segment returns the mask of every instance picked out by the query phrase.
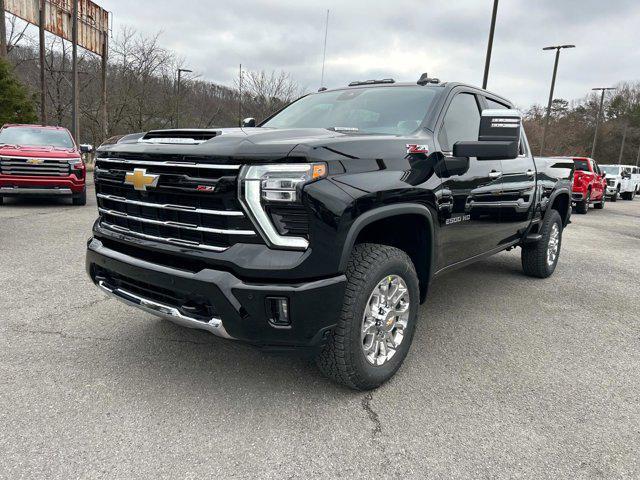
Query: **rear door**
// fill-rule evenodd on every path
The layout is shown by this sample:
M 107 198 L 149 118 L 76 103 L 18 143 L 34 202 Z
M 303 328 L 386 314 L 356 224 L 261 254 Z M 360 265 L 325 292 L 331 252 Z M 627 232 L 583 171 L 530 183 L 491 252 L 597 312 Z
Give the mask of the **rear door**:
M 441 209 L 440 222 L 440 242 L 443 255 L 443 266 L 451 265 L 495 249 L 499 244 L 499 208 L 501 184 L 501 162 L 496 160 L 480 161 L 473 157 L 469 159 L 469 168 L 465 173 L 442 179 L 440 204 L 447 205 L 447 209 Z M 480 100 L 475 93 L 463 90 L 456 90 L 445 109 L 445 113 L 437 129 L 436 139 L 445 158 L 453 159 L 452 154 L 453 145 L 459 141 L 478 140 L 480 123 Z

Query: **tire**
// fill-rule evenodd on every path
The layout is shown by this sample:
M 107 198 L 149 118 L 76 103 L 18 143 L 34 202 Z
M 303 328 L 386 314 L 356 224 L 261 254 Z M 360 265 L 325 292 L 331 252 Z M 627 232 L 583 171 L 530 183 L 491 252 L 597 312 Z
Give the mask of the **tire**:
M 616 202 L 620 193 L 619 194 L 619 189 L 618 189 L 615 194 L 611 196 L 611 200 L 612 202 Z
M 79 194 L 75 194 L 72 199 L 73 205 L 78 206 L 82 206 L 86 205 L 87 201 L 87 199 L 86 186 L 85 189 Z
M 558 261 L 561 249 L 563 226 L 560 215 L 556 210 L 552 210 L 543 221 L 540 231 L 542 238 L 536 244 L 523 246 L 521 256 L 523 270 L 526 275 L 539 278 L 547 278 L 555 271 Z M 551 262 L 549 253 L 550 247 L 550 241 L 555 228 L 557 227 L 555 256 Z
M 3 205 L 4 203 L 4 197 L 0 196 L 0 205 Z
M 587 214 L 589 209 L 590 201 L 591 197 L 591 193 L 592 192 L 588 191 L 587 196 L 585 200 L 576 204 L 576 212 L 580 214 Z
M 597 209 L 604 209 L 606 201 L 606 196 L 603 191 L 603 194 L 600 202 L 594 204 L 594 208 Z
M 316 363 L 323 374 L 331 380 L 356 390 L 368 390 L 376 388 L 391 378 L 401 366 L 409 350 L 415 329 L 419 300 L 419 283 L 413 263 L 406 253 L 396 248 L 383 245 L 366 243 L 357 245 L 352 252 L 346 272 L 347 282 L 341 314 L 336 327 L 331 333 L 325 345 L 316 357 Z M 372 316 L 364 317 L 367 309 L 375 299 L 374 295 L 388 279 L 403 279 L 408 297 L 401 298 L 396 305 L 406 308 L 404 316 L 388 317 L 388 321 L 381 320 L 376 324 Z M 376 330 L 388 328 L 392 319 L 395 324 L 387 334 L 401 333 L 401 340 L 396 346 L 395 353 L 388 358 L 382 356 L 383 351 L 392 351 L 376 347 L 376 342 L 382 342 Z M 374 333 L 364 335 L 363 330 L 366 321 L 371 322 L 370 328 Z M 367 344 L 372 345 L 369 359 L 365 350 Z M 404 321 L 404 328 L 400 329 L 400 324 L 393 319 Z M 384 362 L 379 365 L 371 363 L 376 360 Z M 377 351 L 381 356 L 376 358 Z
M 622 199 L 625 200 L 632 200 L 631 193 L 629 192 L 625 192 L 621 194 Z

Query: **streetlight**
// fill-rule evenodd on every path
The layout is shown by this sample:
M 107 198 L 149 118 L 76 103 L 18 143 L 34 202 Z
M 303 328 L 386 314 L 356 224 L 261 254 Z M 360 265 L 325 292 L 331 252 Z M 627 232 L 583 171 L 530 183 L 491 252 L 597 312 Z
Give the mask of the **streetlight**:
M 556 50 L 555 62 L 554 67 L 551 86 L 549 99 L 548 103 L 546 116 L 541 144 L 540 152 L 540 156 L 544 155 L 543 154 L 550 115 L 554 92 L 559 59 L 561 49 L 575 48 L 575 45 L 561 45 L 559 46 L 552 46 L 544 47 L 542 51 L 552 50 Z
M 591 158 L 595 158 L 595 153 L 597 142 L 597 138 L 600 119 L 603 109 L 605 93 L 609 90 L 617 90 L 613 87 L 598 87 L 596 88 L 592 88 L 593 91 L 601 91 L 602 93 L 596 120 L 593 144 L 592 145 Z
M 483 89 L 487 89 L 488 78 L 492 52 L 493 42 L 495 30 L 496 20 L 499 0 L 494 0 L 492 18 L 486 56 L 484 73 L 483 82 Z
M 192 70 L 179 68 L 177 70 L 177 90 L 176 113 L 176 127 L 174 128 L 179 128 L 180 120 L 180 109 L 181 81 L 181 77 L 182 73 L 192 73 Z

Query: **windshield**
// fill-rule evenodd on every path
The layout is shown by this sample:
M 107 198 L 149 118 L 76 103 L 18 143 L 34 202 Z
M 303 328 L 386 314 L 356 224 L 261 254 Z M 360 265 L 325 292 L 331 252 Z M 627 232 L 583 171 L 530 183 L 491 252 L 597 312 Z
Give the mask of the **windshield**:
M 410 87 L 359 88 L 315 94 L 304 97 L 289 106 L 265 123 L 262 127 L 279 128 L 323 128 L 352 133 L 407 135 L 418 129 L 424 118 L 436 94 L 434 89 L 426 87 Z
M 618 175 L 619 173 L 619 167 L 617 166 L 606 166 L 600 165 L 600 169 L 603 173 L 613 175 Z
M 71 137 L 67 131 L 63 130 L 23 127 L 6 127 L 0 131 L 0 144 L 4 144 L 24 146 L 47 146 L 60 148 L 71 149 L 75 147 Z

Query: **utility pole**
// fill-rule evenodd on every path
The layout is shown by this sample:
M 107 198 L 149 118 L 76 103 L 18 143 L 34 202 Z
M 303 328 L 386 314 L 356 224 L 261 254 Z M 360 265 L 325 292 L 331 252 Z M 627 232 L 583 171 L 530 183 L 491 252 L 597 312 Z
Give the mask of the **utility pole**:
M 40 120 L 42 125 L 47 125 L 46 99 L 47 87 L 46 87 L 45 64 L 45 0 L 40 0 L 39 5 L 39 46 L 40 80 Z
M 492 53 L 493 43 L 497 14 L 499 0 L 494 0 L 491 24 L 486 56 L 484 73 L 483 82 L 483 89 L 487 89 L 489 71 Z
M 591 154 L 591 158 L 595 159 L 595 154 L 597 143 L 597 138 L 600 120 L 603 111 L 604 99 L 606 91 L 611 90 L 615 90 L 615 88 L 609 87 L 599 87 L 591 89 L 594 91 L 601 91 L 602 93 L 596 120 L 594 136 Z
M 543 156 L 543 153 L 545 145 L 547 131 L 551 112 L 556 79 L 559 60 L 560 52 L 561 49 L 571 48 L 575 48 L 575 45 L 561 45 L 559 46 L 554 46 L 544 47 L 542 51 L 554 50 L 555 48 L 556 52 L 554 67 L 550 92 L 545 121 L 544 125 L 540 151 L 540 156 Z
M 103 134 L 105 139 L 109 137 L 108 113 L 107 102 L 107 80 L 108 58 L 108 32 L 104 32 L 103 43 L 102 68 L 102 81 L 101 85 L 102 89 L 101 95 L 102 119 Z
M 625 124 L 620 152 L 619 155 L 618 164 L 621 165 L 623 156 L 626 139 L 627 136 L 628 124 Z
M 72 17 L 72 133 L 75 140 L 78 144 L 80 142 L 79 135 L 79 105 L 78 78 L 77 57 L 78 35 L 78 0 L 73 0 Z
M 6 35 L 5 12 L 5 5 L 4 0 L 0 0 L 0 59 L 6 59 L 8 54 L 7 50 Z
M 242 95 L 243 79 L 242 64 L 240 64 L 239 67 L 239 80 L 238 88 L 239 86 L 238 108 L 238 112 L 239 126 L 241 127 L 243 126 L 242 111 Z
M 177 90 L 176 113 L 176 122 L 175 120 L 176 128 L 180 128 L 180 113 L 181 101 L 180 103 L 181 97 L 181 77 L 182 73 L 191 73 L 193 70 L 177 68 Z
M 638 152 L 636 162 L 636 166 L 640 166 L 640 147 L 639 145 Z

